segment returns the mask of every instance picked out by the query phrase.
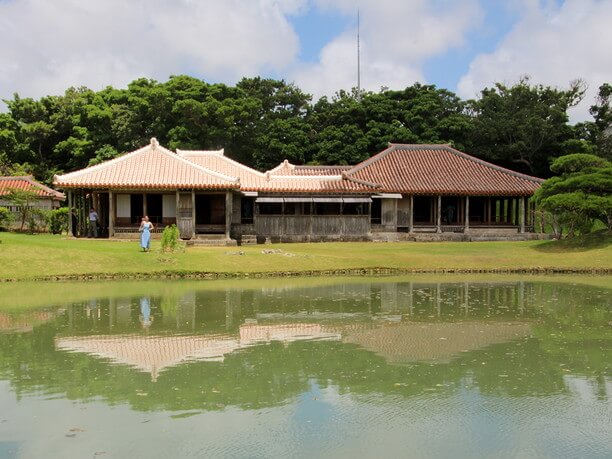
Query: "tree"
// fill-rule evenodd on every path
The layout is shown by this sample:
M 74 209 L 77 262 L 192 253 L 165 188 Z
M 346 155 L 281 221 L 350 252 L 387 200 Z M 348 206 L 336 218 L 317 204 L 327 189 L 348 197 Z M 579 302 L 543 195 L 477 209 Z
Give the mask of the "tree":
M 583 233 L 590 231 L 596 218 L 607 225 L 608 229 L 612 229 L 612 164 L 604 159 L 591 154 L 572 154 L 557 158 L 551 166 L 551 170 L 558 175 L 545 181 L 535 194 L 533 199 L 540 208 L 550 212 L 556 217 L 558 224 L 555 230 L 555 237 L 562 237 L 562 227 L 567 227 L 567 236 L 572 237 L 578 229 Z
M 10 225 L 13 219 L 13 214 L 5 207 L 0 207 L 0 228 L 8 228 Z
M 417 83 L 400 91 L 383 90 L 379 93 L 351 91 L 339 91 L 331 101 L 325 97 L 320 99 L 314 106 L 309 121 L 316 135 L 313 160 L 323 164 L 353 164 L 363 160 L 387 147 L 389 143 L 451 143 L 458 148 L 463 148 L 470 130 L 470 119 L 465 113 L 465 103 L 452 92 L 429 85 L 422 85 Z
M 566 91 L 540 85 L 531 85 L 528 77 L 524 77 L 516 84 L 510 87 L 500 83 L 491 88 L 482 90 L 480 99 L 469 102 L 469 107 L 472 118 L 471 138 L 468 144 L 468 151 L 489 161 L 536 176 L 548 177 L 550 160 L 575 151 L 575 133 L 568 123 L 567 109 L 579 103 L 584 94 L 584 84 L 579 81 L 574 81 Z
M 32 212 L 32 208 L 31 204 L 37 200 L 37 194 L 34 190 L 9 189 L 9 192 L 5 195 L 5 199 L 13 205 L 16 206 L 20 221 L 20 231 L 23 231 L 26 221 L 28 221 Z
M 594 119 L 594 123 L 596 127 L 595 141 L 599 155 L 610 160 L 612 159 L 612 84 L 606 83 L 599 87 L 599 90 L 596 104 L 590 107 L 590 112 Z

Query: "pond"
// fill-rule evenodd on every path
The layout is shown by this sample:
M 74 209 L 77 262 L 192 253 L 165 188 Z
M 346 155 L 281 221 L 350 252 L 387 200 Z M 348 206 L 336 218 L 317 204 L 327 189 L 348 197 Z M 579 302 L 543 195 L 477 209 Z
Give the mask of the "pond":
M 431 277 L 322 279 L 258 279 L 242 281 L 152 282 L 70 284 L 52 283 L 0 285 L 0 458 L 251 457 L 413 457 L 417 458 L 536 457 L 612 458 L 612 298 L 609 278 L 467 277 Z

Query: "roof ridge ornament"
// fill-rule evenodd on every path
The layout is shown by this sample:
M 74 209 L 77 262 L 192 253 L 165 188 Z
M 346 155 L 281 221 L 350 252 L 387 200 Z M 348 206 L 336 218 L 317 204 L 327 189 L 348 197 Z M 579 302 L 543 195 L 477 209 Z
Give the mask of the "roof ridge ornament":
M 150 145 L 152 149 L 156 149 L 159 145 L 159 143 L 155 137 L 152 137 L 150 140 Z

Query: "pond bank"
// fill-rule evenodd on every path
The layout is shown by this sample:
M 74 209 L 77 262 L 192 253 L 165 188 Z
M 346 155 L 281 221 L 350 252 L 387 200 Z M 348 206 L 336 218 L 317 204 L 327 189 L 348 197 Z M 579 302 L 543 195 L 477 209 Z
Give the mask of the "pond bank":
M 511 274 L 544 275 L 560 274 L 569 275 L 612 275 L 612 268 L 570 268 L 558 267 L 536 268 L 507 268 L 485 269 L 442 268 L 422 269 L 380 268 L 364 268 L 294 271 L 239 272 L 186 272 L 172 271 L 132 273 L 91 273 L 64 275 L 52 275 L 27 278 L 0 278 L 0 283 L 35 281 L 54 281 L 59 282 L 82 281 L 119 280 L 158 280 L 162 279 L 191 280 L 244 279 L 263 278 L 304 277 L 380 276 L 388 276 L 418 274 Z

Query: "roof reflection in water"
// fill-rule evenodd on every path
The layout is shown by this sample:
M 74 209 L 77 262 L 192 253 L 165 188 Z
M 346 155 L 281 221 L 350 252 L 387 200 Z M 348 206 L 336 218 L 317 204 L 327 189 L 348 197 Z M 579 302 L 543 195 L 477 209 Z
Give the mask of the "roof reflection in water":
M 507 323 L 463 322 L 461 323 L 412 323 L 398 324 L 353 332 L 344 338 L 345 342 L 356 344 L 383 357 L 390 363 L 402 363 L 423 360 L 448 361 L 462 352 L 472 351 L 492 345 L 530 336 L 530 325 L 526 323 Z
M 159 373 L 167 368 L 175 366 L 187 361 L 223 361 L 225 355 L 242 348 L 261 343 L 273 341 L 288 342 L 313 339 L 340 340 L 340 334 L 325 332 L 319 324 L 298 324 L 267 325 L 247 324 L 240 326 L 239 340 L 228 336 L 198 336 L 188 335 L 166 336 L 152 336 L 131 334 L 123 335 L 100 335 L 77 337 L 55 338 L 56 349 L 74 352 L 81 352 L 109 359 L 114 363 L 127 364 L 141 371 L 150 373 L 153 381 L 157 380 Z

